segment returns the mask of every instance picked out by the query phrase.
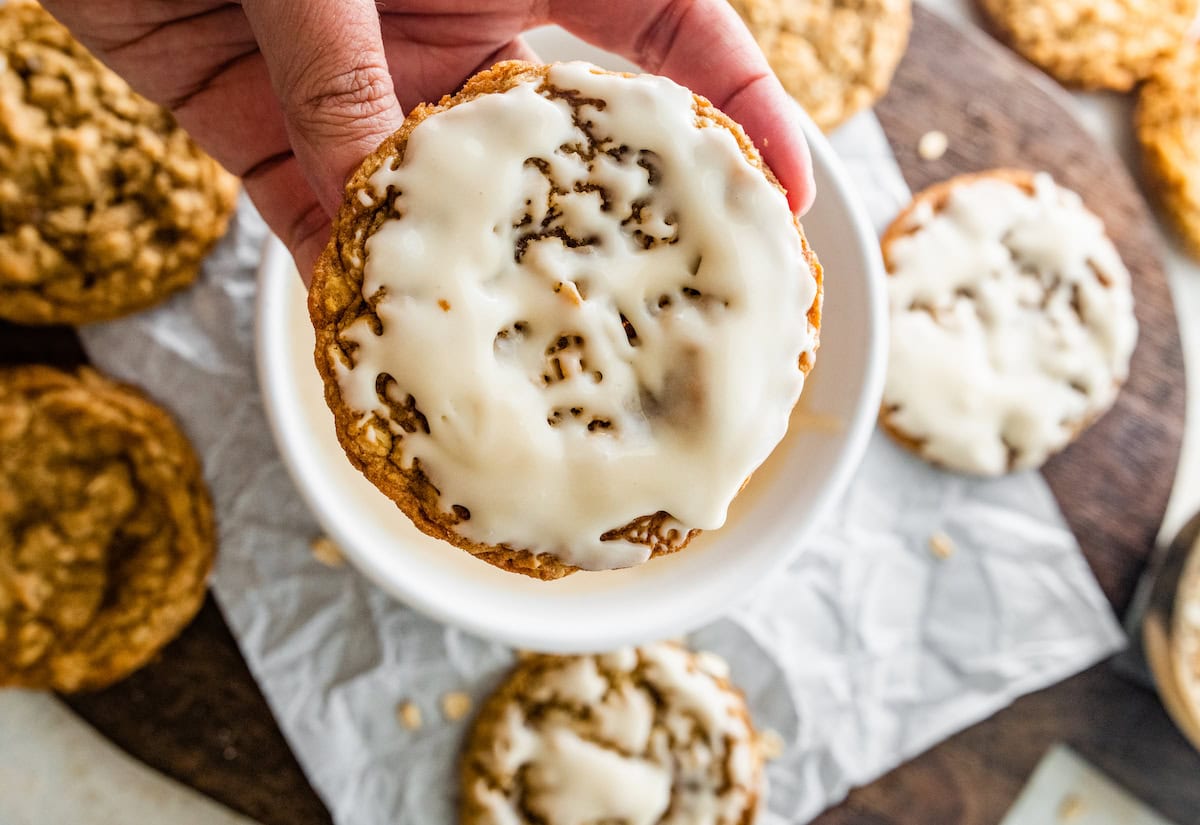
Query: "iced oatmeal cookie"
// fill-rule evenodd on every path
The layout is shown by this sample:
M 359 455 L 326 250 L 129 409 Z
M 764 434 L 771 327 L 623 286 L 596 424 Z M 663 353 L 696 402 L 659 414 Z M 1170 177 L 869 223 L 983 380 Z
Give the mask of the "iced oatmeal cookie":
M 779 186 L 742 130 L 702 98 L 662 77 L 612 74 L 578 63 L 542 66 L 507 61 L 473 77 L 457 95 L 418 108 L 353 176 L 330 243 L 316 269 L 308 304 L 316 333 L 316 358 L 342 446 L 352 462 L 423 530 L 506 570 L 553 579 L 577 570 L 625 567 L 682 548 L 698 530 L 721 527 L 729 503 L 781 438 L 817 352 L 822 272 Z
M 73 373 L 39 365 L 0 369 L 0 685 L 73 691 L 102 688 L 142 666 L 189 622 L 202 603 L 215 549 L 213 514 L 196 455 L 169 415 L 135 390 L 115 383 L 84 367 Z
M 1112 405 L 1126 376 L 1137 337 L 1130 276 L 1099 218 L 1086 209 L 1077 193 L 1058 186 L 1048 174 L 1002 169 L 954 178 L 920 192 L 886 231 L 881 242 L 887 271 L 891 321 L 889 362 L 880 419 L 884 429 L 902 444 L 934 464 L 965 473 L 992 475 L 1039 466 L 1064 447 Z
M 194 281 L 204 256 L 225 230 L 239 190 L 236 179 L 196 147 L 167 111 L 142 98 L 94 58 L 41 7 L 27 0 L 12 0 L 0 6 L 0 222 L 0 317 L 23 323 L 82 323 L 111 318 L 148 307 Z
M 721 662 L 710 655 L 699 656 L 675 644 L 663 643 L 596 656 L 535 656 L 525 659 L 482 707 L 462 757 L 461 821 L 463 825 L 562 825 L 587 822 L 638 825 L 705 822 L 714 825 L 750 825 L 764 794 L 762 757 L 744 700 L 728 680 Z

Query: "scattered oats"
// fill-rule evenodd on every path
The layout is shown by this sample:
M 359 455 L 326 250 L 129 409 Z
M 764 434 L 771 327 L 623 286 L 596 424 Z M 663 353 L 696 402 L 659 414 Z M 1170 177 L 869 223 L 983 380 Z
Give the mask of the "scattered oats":
M 918 143 L 918 153 L 921 158 L 928 161 L 938 160 L 945 154 L 948 148 L 948 137 L 944 132 L 933 130 L 922 135 Z
M 928 545 L 932 554 L 939 559 L 945 560 L 951 557 L 956 551 L 956 547 L 952 539 L 944 533 L 939 531 L 931 535 L 928 541 Z
M 445 718 L 450 721 L 457 721 L 463 718 L 471 711 L 472 701 L 469 695 L 460 691 L 452 691 L 443 695 L 441 701 L 442 712 Z
M 759 751 L 763 758 L 769 761 L 779 758 L 785 752 L 786 744 L 782 736 L 776 731 L 772 729 L 766 729 L 761 731 L 758 737 L 758 745 Z
M 1183 615 L 1184 621 L 1194 629 L 1200 630 L 1200 593 L 1190 593 L 1185 600 L 1183 611 Z
M 227 761 L 234 761 L 238 756 L 238 750 L 232 745 L 226 745 L 222 751 L 222 757 Z
M 1082 799 L 1076 794 L 1069 794 L 1064 797 L 1059 806 L 1057 816 L 1059 822 L 1071 822 L 1079 818 L 1086 811 L 1086 806 Z
M 314 539 L 310 546 L 312 554 L 317 561 L 328 567 L 339 567 L 343 565 L 345 560 L 341 550 L 333 540 L 323 535 Z
M 728 679 L 730 675 L 730 668 L 725 659 L 710 651 L 700 651 L 695 654 L 696 661 L 700 669 L 709 675 L 719 679 Z
M 419 729 L 422 725 L 422 716 L 419 707 L 410 701 L 404 701 L 397 706 L 397 717 L 403 726 L 408 730 L 413 731 Z

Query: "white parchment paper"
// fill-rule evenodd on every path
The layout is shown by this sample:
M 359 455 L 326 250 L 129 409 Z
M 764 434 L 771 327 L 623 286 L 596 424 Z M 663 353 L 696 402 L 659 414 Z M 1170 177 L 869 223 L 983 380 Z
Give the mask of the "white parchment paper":
M 876 435 L 857 478 L 803 555 L 721 619 L 695 634 L 692 643 L 725 656 L 749 700 L 757 725 L 779 731 L 788 747 L 770 767 L 768 825 L 805 822 L 847 792 L 1028 692 L 1056 682 L 1110 654 L 1122 642 L 1119 629 L 1044 481 L 1033 472 L 994 481 L 971 481 L 932 470 Z M 255 273 L 265 229 L 246 203 L 235 227 L 208 265 L 201 283 L 155 311 L 83 330 L 88 355 L 105 371 L 143 386 L 177 413 L 203 457 L 220 519 L 221 553 L 214 584 L 218 599 L 289 741 L 337 821 L 346 825 L 439 825 L 453 822 L 457 749 L 468 723 L 443 721 L 438 704 L 444 692 L 463 689 L 480 700 L 512 660 L 512 651 L 436 624 L 393 601 L 349 568 L 329 569 L 313 559 L 308 543 L 319 532 L 279 460 L 267 428 L 254 374 L 253 333 Z M 880 228 L 910 196 L 875 118 L 867 113 L 841 129 L 834 142 Z M 422 728 L 409 732 L 396 719 L 396 706 L 405 699 L 415 702 L 425 718 Z M 928 539 L 937 530 L 951 537 L 958 551 L 944 560 L 929 552 Z

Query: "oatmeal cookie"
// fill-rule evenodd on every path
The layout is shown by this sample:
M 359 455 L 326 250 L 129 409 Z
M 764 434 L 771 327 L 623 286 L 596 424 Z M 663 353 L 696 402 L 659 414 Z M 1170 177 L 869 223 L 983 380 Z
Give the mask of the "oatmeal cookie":
M 72 373 L 44 366 L 20 366 L 0 369 L 0 685 L 73 691 L 97 689 L 117 681 L 143 665 L 190 621 L 202 603 L 215 546 L 212 509 L 195 453 L 169 415 L 135 390 L 112 382 L 86 367 Z
M 1127 91 L 1150 74 L 1156 62 L 1179 48 L 1197 11 L 1197 0 L 977 0 L 989 26 L 998 37 L 1023 56 L 1066 85 L 1079 88 Z
M 341 444 L 354 464 L 423 530 L 506 570 L 549 579 L 575 571 L 629 566 L 683 547 L 698 530 L 719 527 L 729 502 L 782 437 L 816 351 L 820 326 L 821 270 L 779 186 L 741 129 L 707 102 L 664 78 L 612 74 L 581 63 L 541 66 L 507 61 L 473 77 L 457 95 L 418 108 L 352 177 L 331 240 L 315 271 L 308 305 L 316 333 L 316 359 Z
M 0 317 L 23 323 L 83 323 L 116 317 L 152 305 L 195 280 L 202 259 L 225 230 L 237 197 L 238 181 L 202 152 L 166 111 L 141 97 L 85 50 L 41 7 L 25 0 L 0 5 L 0 216 Z
M 830 131 L 861 110 L 868 108 L 886 93 L 895 70 L 906 49 L 911 27 L 911 0 L 817 0 L 802 2 L 791 0 L 729 0 L 746 23 L 786 90 L 799 102 L 823 131 Z
M 465 825 L 556 825 L 560 823 L 601 822 L 617 825 L 701 821 L 715 825 L 750 825 L 764 793 L 762 757 L 743 697 L 728 681 L 725 665 L 710 654 L 696 655 L 676 644 L 663 643 L 594 656 L 533 656 L 520 662 L 504 684 L 485 702 L 462 755 L 461 823 Z
M 996 170 L 953 178 L 919 193 L 888 229 L 882 239 L 891 314 L 889 362 L 880 418 L 883 428 L 899 442 L 934 464 L 965 473 L 992 475 L 1038 466 L 1064 447 L 1111 406 L 1128 372 L 1137 334 L 1129 273 L 1099 219 L 1086 209 L 1078 195 L 1055 184 L 1048 174 L 1011 170 Z
M 1173 223 L 1184 245 L 1195 258 L 1200 259 L 1200 43 L 1191 42 L 1171 59 L 1161 62 L 1145 84 L 1140 88 L 1136 113 L 1136 131 L 1141 148 L 1145 173 L 1163 209 Z

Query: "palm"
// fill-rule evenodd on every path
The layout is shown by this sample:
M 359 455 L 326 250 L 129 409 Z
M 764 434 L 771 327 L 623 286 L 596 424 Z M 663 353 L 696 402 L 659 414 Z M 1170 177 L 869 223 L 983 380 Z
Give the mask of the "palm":
M 321 4 L 315 0 L 258 0 L 244 4 L 219 0 L 44 0 L 44 4 L 102 59 L 144 95 L 172 109 L 180 123 L 221 163 L 244 179 L 248 194 L 306 271 L 327 239 L 330 214 L 338 208 L 344 176 L 397 124 L 396 98 L 403 110 L 453 91 L 474 71 L 506 57 L 535 58 L 518 38 L 526 28 L 554 20 L 602 46 L 624 53 L 651 71 L 660 71 L 700 90 L 744 123 L 754 138 L 788 146 L 784 115 L 761 111 L 770 72 L 726 4 L 675 0 L 619 0 L 608 5 L 576 0 L 390 0 L 377 3 L 387 72 L 395 81 L 395 98 L 390 83 L 346 84 L 347 93 L 330 101 L 330 81 L 362 80 L 358 75 L 375 69 L 368 48 L 356 53 L 352 43 L 359 30 L 322 32 L 324 23 L 310 25 L 304 17 Z M 786 186 L 801 176 L 788 167 L 799 167 L 774 146 L 767 154 Z M 280 41 L 299 30 L 314 39 L 306 44 Z M 304 133 L 296 133 L 297 110 L 306 115 Z M 307 132 L 328 131 L 323 144 Z M 776 120 L 757 130 L 753 121 Z M 784 157 L 783 169 L 772 155 Z M 355 0 L 339 0 L 352 9 Z

